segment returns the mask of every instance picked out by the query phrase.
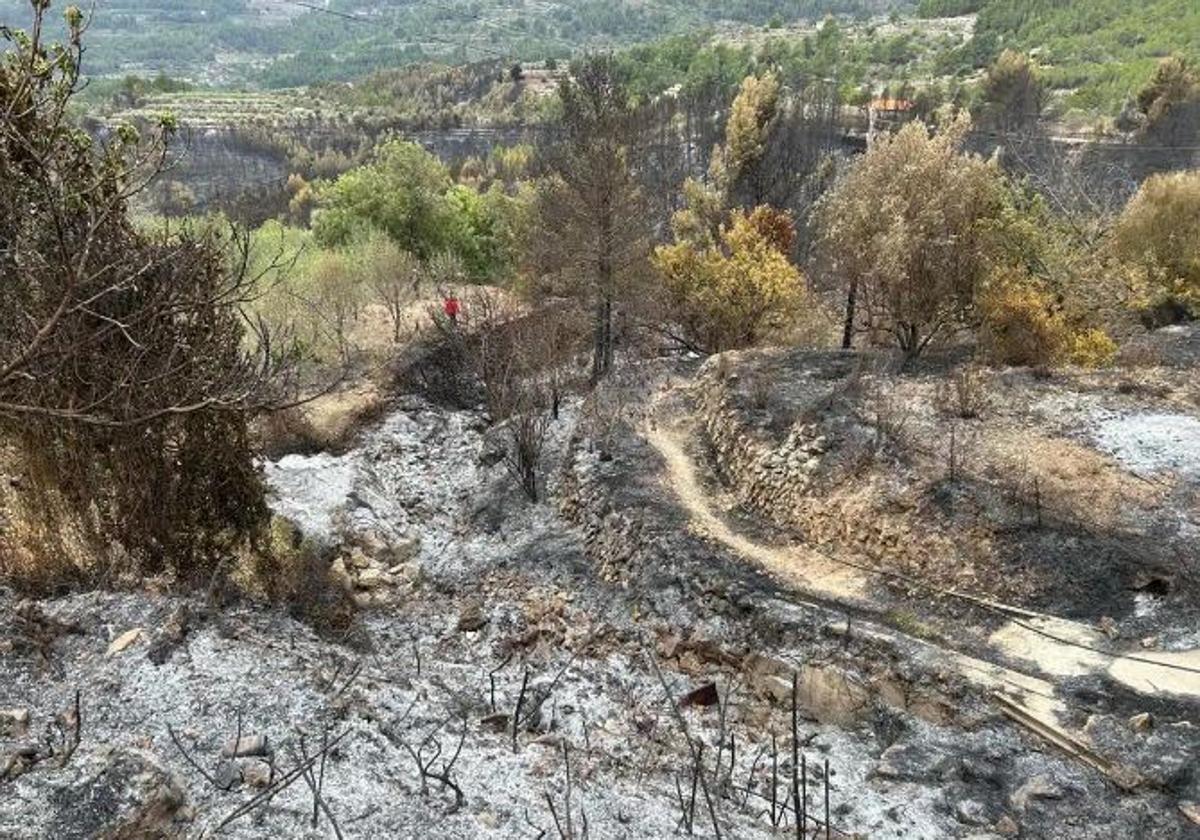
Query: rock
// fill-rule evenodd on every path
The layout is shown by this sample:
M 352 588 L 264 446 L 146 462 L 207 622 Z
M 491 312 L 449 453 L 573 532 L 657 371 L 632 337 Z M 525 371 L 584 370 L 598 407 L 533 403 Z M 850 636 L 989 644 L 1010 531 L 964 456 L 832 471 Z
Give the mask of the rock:
M 946 752 L 930 744 L 918 742 L 905 742 L 892 745 L 882 753 L 873 775 L 886 779 L 909 781 L 923 781 L 938 778 L 950 764 L 950 758 Z
M 1189 801 L 1178 802 L 1178 808 L 1182 815 L 1192 823 L 1196 825 L 1200 826 L 1200 803 Z
M 48 797 L 53 813 L 49 822 L 47 836 L 138 839 L 172 837 L 184 834 L 175 823 L 186 815 L 183 784 L 150 754 L 141 750 L 119 749 L 104 757 L 98 768 L 93 761 L 83 767 L 81 781 L 57 790 Z
M 668 634 L 659 639 L 659 652 L 663 658 L 668 659 L 673 658 L 677 653 L 681 640 L 679 636 L 674 634 Z
M 966 799 L 959 801 L 955 809 L 955 816 L 958 821 L 968 826 L 983 826 L 990 825 L 992 821 L 989 816 L 986 804 L 980 801 L 971 799 Z
M 346 567 L 362 570 L 369 569 L 372 565 L 372 561 L 362 549 L 355 547 L 346 559 Z
M 993 827 L 997 834 L 1006 837 L 1018 836 L 1020 832 L 1020 828 L 1016 821 L 1010 816 L 1006 814 L 1001 816 Z
M 0 781 L 13 779 L 28 771 L 38 759 L 38 749 L 35 745 L 27 744 L 20 744 L 7 753 L 0 753 Z
M 482 604 L 476 601 L 468 602 L 461 610 L 456 625 L 458 632 L 474 632 L 480 630 L 488 623 L 488 619 L 483 610 Z
M 239 740 L 230 739 L 222 746 L 222 756 L 229 758 L 266 756 L 269 752 L 269 741 L 265 735 L 244 735 Z
M 1153 649 L 1158 647 L 1159 643 L 1159 636 L 1147 636 L 1140 640 L 1141 647 L 1145 649 Z
M 385 571 L 379 568 L 372 567 L 364 570 L 358 575 L 355 581 L 357 588 L 364 590 L 374 590 L 383 587 L 391 582 L 390 578 Z
M 1062 789 L 1053 783 L 1048 777 L 1040 775 L 1031 778 L 1010 795 L 1009 800 L 1011 806 L 1019 813 L 1025 813 L 1032 800 L 1041 799 L 1061 799 L 1064 795 Z
M 22 771 L 17 769 L 17 765 L 19 760 L 17 756 L 12 754 L 2 754 L 0 757 L 0 781 L 5 781 L 17 777 Z
M 870 708 L 870 693 L 846 672 L 834 666 L 803 666 L 800 672 L 798 698 L 801 709 L 818 722 L 829 725 L 848 726 L 858 722 Z
M 683 696 L 679 702 L 681 708 L 696 706 L 710 707 L 719 704 L 719 694 L 715 683 L 709 682 L 694 689 Z
M 107 655 L 112 656 L 116 655 L 124 651 L 132 645 L 142 636 L 143 632 L 142 628 L 134 628 L 125 632 L 111 641 L 107 649 Z
M 150 645 L 147 656 L 155 665 L 163 665 L 183 642 L 189 630 L 190 618 L 190 613 L 186 605 L 180 605 L 166 620 Z
M 265 761 L 253 760 L 244 764 L 241 768 L 241 776 L 243 783 L 253 788 L 265 788 L 271 784 L 273 772 L 271 767 Z
M 29 709 L 23 708 L 14 708 L 10 709 L 0 710 L 0 737 L 21 737 L 27 732 L 30 719 Z
M 1148 711 L 1131 716 L 1129 720 L 1129 724 L 1131 729 L 1136 732 L 1145 732 L 1150 730 L 1153 725 L 1153 716 Z
M 343 558 L 339 557 L 332 562 L 329 572 L 332 579 L 342 586 L 343 589 L 349 592 L 354 590 L 354 581 L 347 569 Z
M 781 676 L 773 674 L 752 674 L 750 680 L 751 688 L 759 695 L 770 699 L 778 703 L 790 702 L 792 690 L 792 685 L 791 681 Z
M 224 760 L 219 762 L 213 773 L 213 777 L 217 787 L 222 790 L 226 791 L 231 790 L 242 781 L 242 774 L 240 769 L 232 760 Z

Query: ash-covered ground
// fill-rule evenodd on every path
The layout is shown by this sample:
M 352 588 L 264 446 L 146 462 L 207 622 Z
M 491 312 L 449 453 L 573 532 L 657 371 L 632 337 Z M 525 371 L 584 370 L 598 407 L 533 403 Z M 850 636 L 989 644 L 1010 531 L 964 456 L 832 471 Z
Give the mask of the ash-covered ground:
M 1097 752 L 1137 772 L 1131 790 L 1006 719 L 989 697 L 940 666 L 926 645 L 870 616 L 806 601 L 695 529 L 663 478 L 662 459 L 630 423 L 590 435 L 582 406 L 570 405 L 552 429 L 545 501 L 532 505 L 519 494 L 505 468 L 499 440 L 480 415 L 403 397 L 389 416 L 345 455 L 287 456 L 265 467 L 277 508 L 317 543 L 361 609 L 345 631 L 321 633 L 281 610 L 213 594 L 90 593 L 33 601 L 0 591 L 0 838 L 142 837 L 615 838 L 794 836 L 792 685 L 809 831 L 823 837 L 827 786 L 832 837 L 931 838 L 1197 837 L 1199 736 L 1173 707 L 1089 684 L 1090 701 L 1078 707 Z M 240 733 L 246 755 L 222 755 Z

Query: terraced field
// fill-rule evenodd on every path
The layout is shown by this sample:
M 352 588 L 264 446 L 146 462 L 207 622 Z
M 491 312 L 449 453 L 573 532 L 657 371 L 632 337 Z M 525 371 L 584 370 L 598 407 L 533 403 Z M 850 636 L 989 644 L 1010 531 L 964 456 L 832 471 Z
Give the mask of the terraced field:
M 252 127 L 297 127 L 320 122 L 336 121 L 339 115 L 345 117 L 345 112 L 336 112 L 321 108 L 310 99 L 306 100 L 301 94 L 289 91 L 269 92 L 245 92 L 192 91 L 178 93 L 160 94 L 149 97 L 136 107 L 117 110 L 109 119 L 114 122 L 151 119 L 165 112 L 173 113 L 182 125 L 193 130 L 222 129 Z

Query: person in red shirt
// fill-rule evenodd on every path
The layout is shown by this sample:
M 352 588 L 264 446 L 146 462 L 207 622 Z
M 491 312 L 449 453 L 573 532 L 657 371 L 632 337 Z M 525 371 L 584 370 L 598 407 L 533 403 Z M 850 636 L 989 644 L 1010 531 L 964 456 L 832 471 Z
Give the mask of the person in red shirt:
M 445 296 L 443 308 L 446 316 L 452 324 L 457 325 L 457 320 L 460 310 L 460 304 L 456 296 L 452 292 Z

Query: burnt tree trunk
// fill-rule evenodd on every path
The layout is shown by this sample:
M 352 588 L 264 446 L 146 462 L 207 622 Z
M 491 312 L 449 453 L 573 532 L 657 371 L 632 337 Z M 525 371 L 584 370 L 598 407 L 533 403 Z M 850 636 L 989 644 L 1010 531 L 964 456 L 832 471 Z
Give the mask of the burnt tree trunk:
M 856 279 L 850 283 L 847 295 L 842 345 L 842 349 L 848 350 L 852 347 L 857 298 L 858 284 Z

